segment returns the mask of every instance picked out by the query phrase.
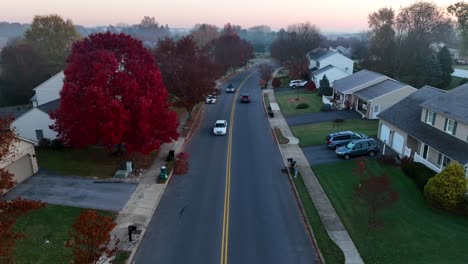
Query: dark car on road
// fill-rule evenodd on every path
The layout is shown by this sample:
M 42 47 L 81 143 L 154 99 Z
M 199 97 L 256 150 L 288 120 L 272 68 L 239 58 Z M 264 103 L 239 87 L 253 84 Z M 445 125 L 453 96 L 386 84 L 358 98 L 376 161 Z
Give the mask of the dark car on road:
M 352 131 L 341 131 L 339 132 L 334 132 L 327 135 L 326 139 L 326 143 L 328 147 L 332 149 L 336 149 L 338 147 L 347 145 L 347 144 L 353 140 L 368 138 L 365 134 L 356 133 Z
M 234 88 L 233 84 L 229 84 L 226 89 L 226 92 L 229 93 L 234 93 L 235 92 L 235 88 Z
M 347 160 L 351 157 L 354 156 L 368 155 L 372 157 L 376 155 L 379 151 L 379 148 L 375 140 L 371 138 L 365 138 L 367 139 L 362 139 L 354 140 L 350 142 L 345 146 L 342 146 L 336 149 L 336 151 L 335 151 L 338 156 L 343 158 Z
M 240 101 L 242 102 L 240 103 L 250 103 L 250 98 L 248 94 L 242 94 L 241 97 Z

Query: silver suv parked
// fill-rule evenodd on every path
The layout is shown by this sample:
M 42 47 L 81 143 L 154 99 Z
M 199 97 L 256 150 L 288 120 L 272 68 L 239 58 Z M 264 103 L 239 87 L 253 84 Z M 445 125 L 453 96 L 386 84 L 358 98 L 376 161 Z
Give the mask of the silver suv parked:
M 329 134 L 326 138 L 326 143 L 328 147 L 332 149 L 336 149 L 338 147 L 347 145 L 347 144 L 353 140 L 368 138 L 368 136 L 363 134 L 356 133 L 352 131 L 341 131 L 339 132 L 334 132 Z

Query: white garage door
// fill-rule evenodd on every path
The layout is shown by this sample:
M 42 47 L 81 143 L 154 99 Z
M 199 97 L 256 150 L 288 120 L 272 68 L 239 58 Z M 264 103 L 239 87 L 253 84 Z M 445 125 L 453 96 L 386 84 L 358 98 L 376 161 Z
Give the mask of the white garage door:
M 381 126 L 380 135 L 379 139 L 383 142 L 387 143 L 388 145 L 389 141 L 389 138 L 390 130 L 386 125 L 382 124 Z
M 27 154 L 21 158 L 5 168 L 7 170 L 14 175 L 14 180 L 18 182 L 21 182 L 27 178 L 33 175 L 33 169 L 31 163 L 30 158 Z
M 403 147 L 404 141 L 403 136 L 399 134 L 396 132 L 394 132 L 393 137 L 392 144 L 392 148 L 400 154 L 404 153 L 403 152 Z

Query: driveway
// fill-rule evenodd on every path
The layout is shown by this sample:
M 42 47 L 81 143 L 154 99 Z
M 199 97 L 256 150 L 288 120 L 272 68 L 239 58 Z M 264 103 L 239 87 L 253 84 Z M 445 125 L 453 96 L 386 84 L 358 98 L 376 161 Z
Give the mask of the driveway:
M 302 114 L 293 116 L 285 117 L 287 122 L 290 127 L 292 126 L 310 124 L 326 122 L 332 121 L 336 119 L 361 119 L 361 115 L 353 110 L 333 110 L 333 111 Z
M 338 157 L 334 150 L 330 149 L 326 146 L 324 141 L 324 145 L 313 146 L 302 148 L 303 152 L 311 166 L 336 162 L 344 159 Z M 376 157 L 378 157 L 382 155 L 383 146 L 383 142 L 377 139 L 375 139 L 379 146 L 380 150 Z M 385 152 L 388 155 L 397 155 L 392 149 L 387 146 Z M 359 157 L 354 157 L 350 159 L 355 159 Z M 371 157 L 366 156 L 370 159 Z
M 48 203 L 53 204 L 113 211 L 117 212 L 121 210 L 135 190 L 137 185 L 125 183 L 95 183 L 94 179 L 79 177 L 74 177 L 54 175 L 45 171 L 40 171 L 39 173 L 31 177 L 17 186 L 11 191 L 1 198 L 4 199 L 12 199 L 19 197 L 27 199 L 38 200 Z

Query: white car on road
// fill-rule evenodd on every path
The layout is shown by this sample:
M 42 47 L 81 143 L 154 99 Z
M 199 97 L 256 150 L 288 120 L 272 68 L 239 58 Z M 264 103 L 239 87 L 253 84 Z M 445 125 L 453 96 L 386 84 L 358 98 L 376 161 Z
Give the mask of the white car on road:
M 212 95 L 208 95 L 206 98 L 206 103 L 208 104 L 212 104 L 216 103 L 217 98 L 215 97 L 217 96 Z
M 225 135 L 227 134 L 227 130 L 228 124 L 226 120 L 217 120 L 214 125 L 213 132 L 214 135 Z
M 289 86 L 290 88 L 303 87 L 307 84 L 307 81 L 299 80 L 291 80 L 289 84 Z

